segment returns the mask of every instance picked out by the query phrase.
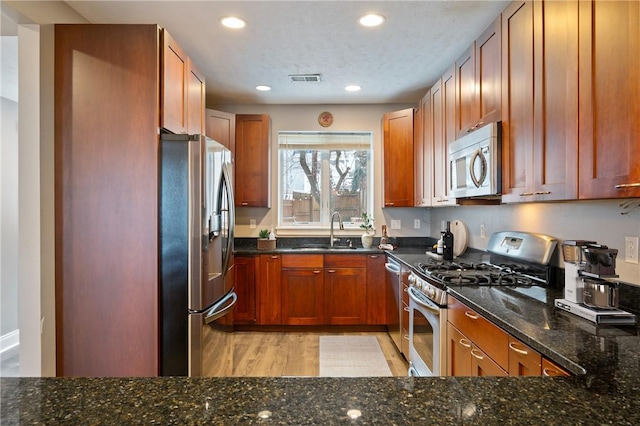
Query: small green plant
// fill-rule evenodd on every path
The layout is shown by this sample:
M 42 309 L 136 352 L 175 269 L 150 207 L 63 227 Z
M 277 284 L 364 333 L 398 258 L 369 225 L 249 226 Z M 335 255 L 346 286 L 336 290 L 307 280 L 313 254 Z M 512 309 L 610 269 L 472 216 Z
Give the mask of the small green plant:
M 373 228 L 373 218 L 369 216 L 366 212 L 363 212 L 361 216 L 362 222 L 359 226 L 361 228 L 365 230 L 365 231 L 372 230 Z
M 267 229 L 263 229 L 259 231 L 259 238 L 261 238 L 265 239 L 269 238 L 269 230 Z

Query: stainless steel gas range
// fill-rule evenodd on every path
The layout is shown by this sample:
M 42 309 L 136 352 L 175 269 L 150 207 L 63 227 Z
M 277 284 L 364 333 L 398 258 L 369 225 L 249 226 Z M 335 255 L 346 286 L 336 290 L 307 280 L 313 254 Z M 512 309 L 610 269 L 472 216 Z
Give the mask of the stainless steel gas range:
M 554 273 L 549 265 L 552 255 L 557 245 L 557 240 L 546 235 L 511 231 L 493 233 L 486 248 L 489 255 L 488 261 L 472 262 L 459 259 L 450 262 L 428 259 L 416 265 L 409 278 L 409 360 L 410 364 L 409 375 L 420 376 L 432 376 L 447 375 L 446 355 L 447 288 L 451 286 L 494 286 L 517 287 L 547 286 L 553 284 Z

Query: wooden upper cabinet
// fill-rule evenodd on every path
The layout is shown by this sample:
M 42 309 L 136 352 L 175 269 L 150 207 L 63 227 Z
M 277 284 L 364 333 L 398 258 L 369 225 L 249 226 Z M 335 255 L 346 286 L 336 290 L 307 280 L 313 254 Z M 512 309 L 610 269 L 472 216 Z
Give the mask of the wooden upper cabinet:
M 383 134 L 384 190 L 384 207 L 414 207 L 414 108 L 409 108 L 402 110 L 388 113 L 383 116 Z
M 173 133 L 187 133 L 188 126 L 187 119 L 187 105 L 188 59 L 186 54 L 169 33 L 167 30 L 162 30 L 162 50 L 161 101 L 161 127 L 162 127 Z
M 640 197 L 640 1 L 619 2 L 599 1 L 579 1 L 580 40 L 580 71 L 579 88 L 580 92 L 579 199 Z
M 511 202 L 577 199 L 577 107 L 578 103 L 577 88 L 578 75 L 577 2 L 514 2 L 502 12 L 502 72 L 503 78 L 502 99 L 503 202 Z
M 432 159 L 432 175 L 430 191 L 432 198 L 431 206 L 440 207 L 455 205 L 456 199 L 451 196 L 448 180 L 449 176 L 447 164 L 448 150 L 448 144 L 456 139 L 455 127 L 456 119 L 455 67 L 451 66 L 441 78 L 431 89 L 431 131 L 430 140 L 432 144 L 428 154 Z
M 197 68 L 189 57 L 186 65 L 188 65 L 187 80 L 187 132 L 190 134 L 205 134 L 205 80 L 204 76 Z
M 215 140 L 231 150 L 233 158 L 235 153 L 235 143 L 236 119 L 235 114 L 209 109 L 205 109 L 205 119 L 206 129 L 205 134 L 209 137 Z
M 269 115 L 236 115 L 235 146 L 235 205 L 243 207 L 271 207 L 271 191 L 270 187 L 271 175 L 271 152 L 270 129 L 271 121 Z
M 433 132 L 432 125 L 433 115 L 431 103 L 431 93 L 429 90 L 420 101 L 418 109 L 415 116 L 414 126 L 416 127 L 415 138 L 415 206 L 423 207 L 432 205 L 432 182 L 434 178 L 433 171 Z

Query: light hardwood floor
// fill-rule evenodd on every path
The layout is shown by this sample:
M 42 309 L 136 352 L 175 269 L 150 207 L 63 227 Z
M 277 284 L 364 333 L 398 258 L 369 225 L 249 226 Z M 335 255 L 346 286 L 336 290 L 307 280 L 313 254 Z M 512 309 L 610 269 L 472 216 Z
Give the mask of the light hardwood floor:
M 223 371 L 210 371 L 204 374 L 216 376 L 220 375 L 238 377 L 273 377 L 318 376 L 319 370 L 319 335 L 375 335 L 387 361 L 393 376 L 406 376 L 408 364 L 395 347 L 388 334 L 384 332 L 341 332 L 337 333 L 317 332 L 269 332 L 237 331 L 229 335 L 231 350 L 223 354 L 215 354 L 232 360 L 233 368 Z

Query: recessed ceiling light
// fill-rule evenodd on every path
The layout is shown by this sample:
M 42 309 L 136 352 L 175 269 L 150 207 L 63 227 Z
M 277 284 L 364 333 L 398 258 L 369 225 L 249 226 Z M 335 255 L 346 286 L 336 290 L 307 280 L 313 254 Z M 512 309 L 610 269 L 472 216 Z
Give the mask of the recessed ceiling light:
M 374 27 L 380 25 L 385 21 L 385 17 L 381 15 L 377 14 L 369 14 L 362 17 L 361 17 L 359 21 L 361 25 L 369 27 Z
M 256 90 L 261 91 L 270 91 L 271 89 L 271 87 L 267 85 L 258 85 L 257 87 L 256 85 Z
M 346 87 L 345 85 L 345 90 L 351 92 L 355 92 L 361 90 L 361 86 L 357 85 L 347 85 Z
M 226 27 L 236 29 L 244 28 L 246 24 L 247 23 L 243 20 L 237 17 L 229 16 L 230 17 L 225 17 L 221 18 L 220 22 Z

